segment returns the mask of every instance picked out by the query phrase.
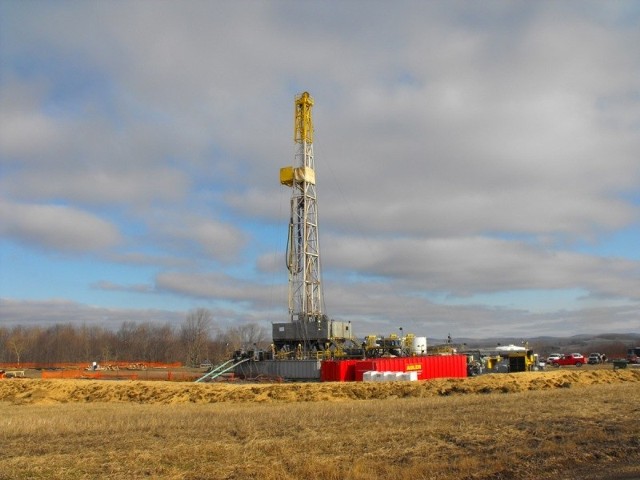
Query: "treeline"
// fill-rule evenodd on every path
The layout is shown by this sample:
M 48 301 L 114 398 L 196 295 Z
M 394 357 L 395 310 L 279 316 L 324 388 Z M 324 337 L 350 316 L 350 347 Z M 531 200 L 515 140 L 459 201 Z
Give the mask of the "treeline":
M 172 363 L 179 362 L 189 366 L 196 366 L 206 360 L 216 363 L 230 358 L 234 350 L 255 346 L 262 348 L 268 346 L 265 329 L 253 323 L 231 328 L 223 331 L 214 323 L 212 313 L 204 308 L 190 311 L 181 325 L 124 322 L 116 332 L 99 326 L 59 324 L 46 327 L 40 326 L 30 326 L 0 327 L 0 363 L 35 363 L 39 364 L 97 362 L 103 364 L 119 361 L 130 361 Z

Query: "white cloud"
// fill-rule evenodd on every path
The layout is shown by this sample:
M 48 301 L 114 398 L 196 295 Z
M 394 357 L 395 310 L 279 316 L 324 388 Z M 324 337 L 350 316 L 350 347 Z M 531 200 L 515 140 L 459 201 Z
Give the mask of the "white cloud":
M 101 250 L 118 244 L 122 239 L 116 226 L 96 216 L 73 207 L 50 205 L 24 204 L 18 204 L 7 202 L 0 202 L 0 234 L 21 242 L 43 248 L 50 248 L 61 251 L 78 253 Z
M 385 278 L 398 283 L 402 290 L 412 292 L 444 292 L 456 296 L 464 296 L 476 293 L 545 289 L 554 290 L 582 288 L 594 295 L 602 295 L 640 300 L 640 262 L 622 259 L 607 259 L 565 251 L 544 249 L 524 243 L 483 237 L 424 239 L 397 238 L 386 240 L 379 240 L 332 236 L 325 239 L 330 248 L 323 257 L 327 266 L 333 270 L 358 273 L 373 278 Z
M 0 89 L 0 103 L 4 106 L 0 111 L 0 157 L 1 163 L 12 163 L 30 161 L 42 162 L 43 158 L 60 149 L 61 137 L 67 132 L 67 126 L 65 122 L 47 115 L 41 108 L 41 103 L 48 87 L 49 82 L 42 80 L 31 82 L 21 82 L 10 74 Z
M 8 176 L 0 182 L 3 191 L 15 198 L 23 198 L 45 200 L 65 198 L 70 201 L 92 204 L 148 204 L 154 201 L 162 201 L 166 202 L 180 200 L 187 191 L 188 181 L 182 171 L 165 168 L 154 168 L 151 176 L 147 170 L 130 167 L 126 169 L 106 170 L 94 168 L 81 171 L 76 170 L 66 171 L 59 168 L 22 171 Z
M 118 284 L 108 281 L 99 281 L 91 285 L 91 287 L 98 290 L 113 291 L 117 291 L 139 293 L 150 293 L 154 290 L 150 285 L 144 284 L 122 285 Z
M 197 264 L 206 259 L 212 259 L 227 265 L 241 260 L 240 255 L 247 242 L 247 234 L 236 224 L 205 217 L 200 215 L 173 210 L 159 210 L 154 213 L 154 218 L 146 219 L 150 227 L 150 234 L 157 243 L 175 254 L 186 255 Z
M 63 299 L 29 300 L 23 300 L 0 298 L 0 309 L 2 313 L 2 325 L 8 327 L 16 325 L 26 326 L 63 324 L 86 325 L 92 325 L 115 330 L 119 328 L 123 322 L 133 322 L 142 323 L 147 322 L 163 324 L 168 323 L 176 325 L 183 321 L 186 316 L 186 312 L 181 312 L 151 309 L 123 309 L 94 306 Z
M 118 3 L 41 5 L 37 11 L 14 4 L 0 7 L 7 14 L 1 24 L 0 147 L 3 235 L 16 242 L 73 253 L 109 249 L 102 258 L 157 274 L 157 289 L 190 299 L 218 298 L 257 318 L 267 303 L 256 279 L 238 280 L 239 272 L 286 272 L 268 252 L 285 241 L 289 191 L 278 184 L 278 169 L 293 162 L 292 95 L 307 88 L 316 99 L 314 113 L 321 243 L 327 298 L 335 313 L 382 325 L 424 316 L 440 329 L 454 324 L 485 332 L 496 332 L 505 321 L 524 329 L 531 321 L 561 329 L 564 312 L 547 308 L 548 317 L 537 316 L 516 300 L 512 309 L 497 308 L 489 297 L 516 291 L 579 291 L 616 311 L 620 303 L 638 299 L 639 266 L 625 251 L 602 257 L 573 251 L 587 240 L 596 247 L 618 231 L 635 232 L 640 222 L 638 200 L 640 135 L 640 54 L 628 46 L 640 44 L 637 11 L 628 3 L 571 2 L 493 3 L 403 2 L 394 8 L 379 2 L 362 9 L 360 2 L 320 3 L 192 3 L 181 5 L 135 1 L 124 7 Z M 425 301 L 445 292 L 455 298 L 484 299 L 485 304 L 461 307 Z M 580 323 L 578 311 L 565 328 L 597 329 L 597 320 Z M 116 289 L 139 283 L 112 277 L 101 288 Z M 586 319 L 597 318 L 592 308 L 583 307 Z M 633 322 L 632 312 L 619 317 Z M 220 314 L 233 318 L 233 308 Z
M 252 298 L 260 298 L 258 285 L 249 281 L 241 280 L 224 274 L 214 273 L 172 272 L 160 273 L 156 278 L 156 287 L 160 290 L 167 290 L 196 297 L 230 301 L 246 301 Z M 252 295 L 247 295 L 248 291 L 252 291 Z

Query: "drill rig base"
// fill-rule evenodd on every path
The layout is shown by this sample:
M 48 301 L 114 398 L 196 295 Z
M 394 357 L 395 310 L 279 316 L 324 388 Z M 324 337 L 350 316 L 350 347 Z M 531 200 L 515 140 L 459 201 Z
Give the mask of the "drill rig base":
M 325 315 L 317 319 L 301 320 L 283 323 L 274 323 L 272 326 L 272 334 L 273 342 L 276 352 L 287 351 L 301 351 L 307 353 L 324 351 L 337 343 L 343 343 L 353 339 L 350 322 L 345 322 L 330 320 Z

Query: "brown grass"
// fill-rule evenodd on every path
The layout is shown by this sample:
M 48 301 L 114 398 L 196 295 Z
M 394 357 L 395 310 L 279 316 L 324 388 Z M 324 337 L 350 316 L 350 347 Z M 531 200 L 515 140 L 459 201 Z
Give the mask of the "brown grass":
M 474 378 L 412 383 L 378 384 L 351 383 L 347 384 L 211 385 L 158 382 L 124 382 L 15 380 L 0 381 L 0 479 L 136 479 L 141 478 L 194 479 L 512 479 L 631 478 L 618 475 L 640 475 L 640 404 L 640 370 L 578 371 L 574 369 L 532 374 L 493 375 Z

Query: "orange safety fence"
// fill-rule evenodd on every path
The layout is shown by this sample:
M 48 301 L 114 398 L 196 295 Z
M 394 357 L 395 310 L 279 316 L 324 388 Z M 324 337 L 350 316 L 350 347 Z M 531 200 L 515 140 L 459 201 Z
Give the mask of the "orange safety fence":
M 50 363 L 28 362 L 21 362 L 19 363 L 11 362 L 0 363 L 0 369 L 12 368 L 29 369 L 46 369 L 50 368 L 63 369 L 73 369 L 84 368 L 92 364 L 92 362 L 70 363 Z M 166 368 L 179 368 L 184 365 L 180 362 L 169 363 L 157 362 L 131 361 L 112 361 L 103 363 L 127 369 L 130 366 L 142 366 L 145 368 L 157 368 L 161 369 Z M 101 365 L 103 364 L 98 361 L 97 363 Z

